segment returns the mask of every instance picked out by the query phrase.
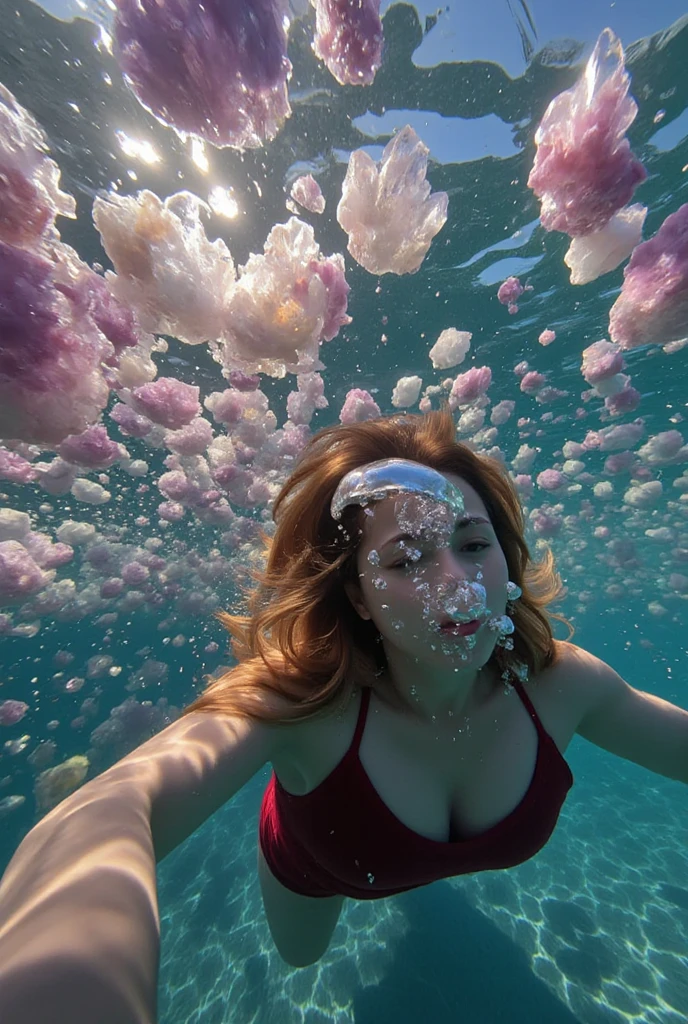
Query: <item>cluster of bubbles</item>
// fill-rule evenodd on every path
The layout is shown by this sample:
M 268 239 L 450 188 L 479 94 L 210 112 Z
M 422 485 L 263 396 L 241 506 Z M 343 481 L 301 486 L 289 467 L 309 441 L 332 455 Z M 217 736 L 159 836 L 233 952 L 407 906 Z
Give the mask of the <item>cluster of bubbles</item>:
M 290 188 L 290 220 L 272 227 L 260 251 L 238 268 L 224 240 L 209 241 L 203 222 L 209 205 L 188 190 L 162 198 L 147 189 L 126 196 L 113 189 L 94 198 L 91 218 L 113 269 L 87 264 L 61 238 L 56 219 L 75 217 L 75 199 L 60 189 L 60 173 L 39 123 L 0 85 L 0 478 L 9 487 L 0 510 L 0 637 L 32 638 L 52 625 L 85 622 L 102 630 L 105 649 L 114 627 L 136 612 L 156 611 L 161 632 L 171 635 L 180 619 L 206 619 L 237 590 L 259 557 L 259 530 L 270 532 L 270 506 L 309 439 L 314 414 L 329 407 L 322 351 L 350 321 L 344 253 L 322 254 L 313 226 L 300 218 L 297 207 L 322 215 L 326 201 L 313 175 L 302 175 Z M 390 406 L 426 412 L 447 400 L 462 441 L 504 463 L 520 493 L 536 545 L 566 539 L 565 566 L 575 570 L 586 547 L 599 542 L 608 598 L 643 593 L 636 542 L 655 542 L 662 558 L 652 582 L 663 594 L 648 610 L 659 617 L 688 596 L 687 447 L 677 427 L 648 436 L 643 418 L 614 423 L 641 406 L 623 354 L 648 343 L 672 354 L 688 343 L 688 203 L 668 216 L 652 239 L 641 241 L 646 208 L 628 202 L 646 174 L 624 135 L 636 115 L 620 42 L 605 29 L 578 84 L 552 100 L 534 137 L 538 149 L 528 183 L 542 203 L 541 226 L 572 237 L 565 259 L 574 286 L 592 281 L 628 260 L 620 294 L 609 311 L 609 336 L 584 348 L 579 369 L 587 387 L 573 416 L 575 432 L 546 467 L 535 470 L 545 426 L 567 421 L 550 410 L 515 420 L 522 444 L 511 456 L 500 445 L 499 431 L 516 413 L 517 400 L 491 401 L 492 369 L 486 364 L 452 374 L 471 351 L 472 332 L 450 326 L 436 337 L 427 357 L 443 379 L 402 376 L 393 385 Z M 118 0 L 110 41 L 128 83 L 141 103 L 167 125 L 218 146 L 253 147 L 271 141 L 288 115 L 287 0 L 246 0 L 220 19 L 216 7 L 183 0 L 153 6 Z M 352 258 L 371 275 L 416 273 L 447 218 L 449 198 L 427 182 L 428 149 L 409 125 L 394 135 L 377 162 L 362 149 L 351 153 L 336 211 Z M 165 687 L 168 664 L 146 657 L 127 679 L 128 698 L 98 724 L 100 681 L 115 677 L 119 667 L 104 650 L 66 679 L 70 652 L 58 651 L 53 682 L 64 694 L 89 689 L 71 726 L 90 730 L 88 752 L 52 764 L 60 753 L 51 738 L 14 735 L 31 706 L 16 693 L 0 701 L 0 727 L 10 730 L 2 757 L 26 757 L 34 772 L 36 806 L 42 813 L 83 781 L 92 763 L 104 765 L 179 713 L 164 697 L 138 702 L 133 693 Z M 383 58 L 379 0 L 346 5 L 316 0 L 315 52 L 341 84 L 370 85 Z M 156 358 L 168 351 L 167 337 L 209 350 L 227 387 L 202 395 L 200 387 L 159 373 Z M 514 365 L 520 401 L 547 407 L 568 395 L 525 360 Z M 343 425 L 383 414 L 371 391 L 351 387 L 336 415 Z M 281 426 L 261 383 L 294 375 Z M 510 276 L 495 296 L 513 316 L 530 286 Z M 0 797 L 0 816 L 23 804 L 21 793 Z M 602 426 L 587 430 L 582 423 L 599 401 Z M 548 327 L 536 339 L 543 348 L 557 339 Z M 164 640 L 181 649 L 187 638 L 180 631 Z M 0 787 L 10 787 L 13 775 L 0 767 Z M 566 512 L 564 499 L 580 501 L 577 513 Z M 21 498 L 30 512 L 11 507 Z

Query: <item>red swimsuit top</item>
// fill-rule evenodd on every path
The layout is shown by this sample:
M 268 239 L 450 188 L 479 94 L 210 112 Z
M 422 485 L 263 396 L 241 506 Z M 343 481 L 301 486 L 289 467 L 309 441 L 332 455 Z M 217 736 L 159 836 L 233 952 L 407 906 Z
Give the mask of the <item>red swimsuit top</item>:
M 574 779 L 569 766 L 542 725 L 520 681 L 514 684 L 538 732 L 538 749 L 533 777 L 523 800 L 508 816 L 478 836 L 439 842 L 416 833 L 397 818 L 380 797 L 363 768 L 358 754 L 370 699 L 370 688 L 363 689 L 357 724 L 350 748 L 330 774 L 308 794 L 297 796 L 286 791 L 273 772 L 262 800 L 259 830 L 261 848 L 272 873 L 283 885 L 304 896 L 323 897 L 338 894 L 360 899 L 372 899 L 394 895 L 446 877 L 486 870 L 512 867 L 534 856 L 549 840 Z

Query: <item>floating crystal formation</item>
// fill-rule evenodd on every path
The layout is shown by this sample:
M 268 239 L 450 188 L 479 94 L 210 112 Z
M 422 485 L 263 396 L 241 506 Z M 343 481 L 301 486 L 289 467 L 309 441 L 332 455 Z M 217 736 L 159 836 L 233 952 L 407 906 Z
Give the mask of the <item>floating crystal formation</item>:
M 515 301 L 526 291 L 532 290 L 532 286 L 528 285 L 522 285 L 518 277 L 510 276 L 500 285 L 497 293 L 498 301 L 504 305 L 507 305 L 509 314 L 514 314 L 518 312 L 518 306 Z
M 628 94 L 630 79 L 625 70 L 622 45 L 615 35 L 608 27 L 601 34 L 580 80 L 574 87 L 559 94 L 550 104 L 535 135 L 537 153 L 528 181 L 529 186 L 541 200 L 541 223 L 545 229 L 565 232 L 575 237 L 598 231 L 630 200 L 636 187 L 646 178 L 646 172 L 631 150 L 625 133 L 635 118 L 638 106 Z
M 64 461 L 89 469 L 106 469 L 123 456 L 124 452 L 123 447 L 110 439 L 106 429 L 103 425 L 95 425 L 78 435 L 70 435 L 62 443 L 59 448 L 59 454 Z
M 103 370 L 106 382 L 112 388 L 138 386 L 156 377 L 157 369 L 151 358 L 151 352 L 161 347 L 151 333 L 143 331 L 133 310 L 113 296 L 107 281 L 82 261 L 75 250 L 61 242 L 50 245 L 51 256 L 55 262 L 53 273 L 54 287 L 69 300 L 75 314 L 88 317 L 109 343 L 111 347 L 103 360 Z M 111 280 L 115 280 L 115 275 L 110 275 Z
M 28 705 L 21 701 L 13 699 L 7 699 L 0 702 L 0 725 L 7 726 L 14 725 L 21 721 L 28 710 Z
M 199 401 L 200 390 L 198 386 L 190 385 L 174 378 L 161 377 L 154 381 L 137 388 L 133 391 L 131 399 L 134 410 L 155 423 L 174 431 L 186 426 L 200 414 L 201 408 Z
M 274 138 L 291 111 L 286 87 L 292 68 L 287 56 L 287 4 L 282 0 L 205 0 L 203 4 L 190 0 L 118 0 L 113 27 L 114 53 L 128 82 L 139 101 L 161 121 L 182 133 L 191 133 L 219 147 L 255 148 Z
M 81 785 L 85 778 L 89 768 L 89 761 L 87 757 L 80 755 L 75 755 L 56 766 L 45 770 L 37 778 L 34 785 L 34 793 L 38 810 L 42 815 L 53 808 L 63 799 Z
M 34 482 L 38 477 L 38 472 L 27 460 L 15 453 L 0 447 L 0 480 L 4 479 L 14 483 L 21 484 Z
M 492 380 L 492 372 L 490 367 L 472 367 L 464 373 L 457 376 L 453 383 L 449 401 L 450 407 L 455 408 L 460 405 L 465 405 L 477 401 L 488 389 Z
M 133 196 L 121 196 L 113 192 L 97 197 L 93 206 L 93 220 L 100 234 L 103 245 L 116 270 L 105 275 L 111 290 L 123 304 L 131 306 L 136 312 L 144 330 L 173 336 L 190 345 L 200 344 L 219 337 L 223 327 L 235 279 L 235 267 L 230 253 L 222 239 L 210 243 L 200 220 L 201 211 L 209 213 L 208 206 L 193 193 L 181 192 L 169 197 L 163 202 L 152 192 L 144 190 Z
M 647 208 L 641 204 L 633 204 L 618 211 L 600 230 L 573 239 L 564 257 L 564 261 L 571 270 L 570 280 L 572 285 L 586 284 L 613 270 L 629 257 L 636 245 L 640 244 Z
M 341 424 L 351 424 L 381 417 L 381 410 L 370 393 L 363 389 L 353 388 L 347 394 L 339 416 Z
M 25 546 L 19 540 L 8 540 L 0 542 L 0 606 L 21 602 L 45 587 L 55 576 L 54 570 L 45 571 L 35 560 Z
M 46 155 L 48 147 L 45 134 L 31 114 L 20 105 L 10 91 L 0 83 L 0 240 L 15 246 L 30 246 L 35 244 L 52 228 L 56 215 L 76 218 L 76 202 L 73 197 L 59 189 L 60 170 L 56 163 Z
M 399 378 L 394 387 L 392 395 L 392 405 L 396 408 L 408 408 L 414 405 L 418 400 L 422 383 L 422 379 L 418 376 L 414 375 Z
M 613 343 L 602 340 L 587 347 L 582 354 L 581 372 L 585 380 L 594 387 L 620 374 L 625 367 L 625 362 L 619 346 Z
M 431 186 L 426 179 L 428 150 L 410 126 L 405 126 L 385 147 L 381 161 L 377 163 L 363 150 L 355 150 L 351 154 L 337 210 L 337 220 L 349 237 L 348 250 L 357 262 L 372 274 L 380 275 L 387 273 L 403 274 L 414 273 L 419 269 L 434 237 L 447 220 L 448 195 L 444 192 L 431 194 Z
M 71 434 L 79 434 L 98 419 L 107 401 L 109 390 L 101 371 L 101 363 L 112 356 L 112 346 L 95 325 L 88 312 L 70 303 L 55 286 L 54 275 L 57 266 L 49 260 L 25 250 L 0 242 L 0 437 L 50 445 L 58 444 Z
M 460 331 L 454 328 L 447 328 L 441 332 L 436 343 L 429 351 L 429 356 L 435 369 L 446 369 L 456 366 L 463 362 L 470 348 L 472 332 Z
M 326 203 L 319 185 L 311 174 L 299 177 L 293 184 L 290 191 L 291 198 L 300 205 L 311 212 L 318 214 L 324 213 Z
M 324 368 L 318 357 L 320 343 L 334 339 L 341 327 L 352 320 L 346 313 L 349 286 L 345 278 L 344 258 L 339 253 L 326 258 L 322 256 L 311 226 L 293 216 L 287 223 L 273 227 L 265 243 L 264 254 L 252 254 L 241 272 L 234 291 L 221 342 L 211 344 L 214 356 L 223 366 L 225 376 L 239 368 L 244 374 L 263 373 L 282 378 L 287 373 L 305 373 Z
M 329 403 L 324 394 L 324 381 L 321 375 L 317 373 L 310 373 L 297 376 L 297 391 L 289 394 L 287 398 L 287 410 L 289 418 L 295 425 L 306 426 L 310 424 L 316 410 L 327 408 Z
M 688 336 L 688 202 L 665 219 L 655 236 L 636 247 L 624 272 L 624 280 L 621 291 L 610 311 L 609 328 L 610 338 L 625 350 L 651 343 L 666 344 Z
M 341 85 L 371 85 L 382 62 L 383 30 L 379 12 L 381 0 L 310 0 L 316 12 L 316 29 L 313 44 L 314 51 Z

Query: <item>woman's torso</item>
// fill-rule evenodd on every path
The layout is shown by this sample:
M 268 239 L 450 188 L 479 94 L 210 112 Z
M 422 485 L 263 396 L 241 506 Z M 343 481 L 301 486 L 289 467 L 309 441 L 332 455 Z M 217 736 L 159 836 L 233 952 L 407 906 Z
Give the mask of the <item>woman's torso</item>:
M 358 755 L 361 765 L 384 804 L 407 828 L 429 839 L 446 843 L 453 834 L 467 839 L 483 833 L 507 817 L 521 803 L 533 779 L 538 749 L 538 732 L 532 717 L 514 690 L 507 693 L 498 681 L 489 696 L 464 719 L 439 728 L 391 705 L 373 691 Z M 279 755 L 273 759 L 274 772 L 283 788 L 297 797 L 311 792 L 331 774 L 351 746 L 361 701 L 361 689 L 357 689 L 347 707 L 323 716 L 287 727 L 288 733 Z M 564 644 L 559 646 L 563 656 L 553 665 L 523 684 L 543 727 L 563 755 L 581 719 L 582 696 L 571 681 Z

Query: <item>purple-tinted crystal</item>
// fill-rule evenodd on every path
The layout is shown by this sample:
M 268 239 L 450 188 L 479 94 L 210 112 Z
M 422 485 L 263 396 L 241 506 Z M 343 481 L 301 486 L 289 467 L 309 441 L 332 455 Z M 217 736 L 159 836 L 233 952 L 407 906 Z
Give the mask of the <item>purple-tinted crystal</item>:
M 203 0 L 166 0 L 165 4 L 150 0 L 118 0 L 114 24 L 114 52 L 138 100 L 158 118 L 178 131 L 194 134 L 219 147 L 254 148 L 273 138 L 290 112 L 286 85 L 292 66 L 287 58 L 286 7 L 284 0 Z

